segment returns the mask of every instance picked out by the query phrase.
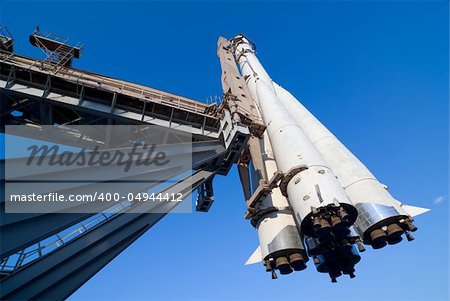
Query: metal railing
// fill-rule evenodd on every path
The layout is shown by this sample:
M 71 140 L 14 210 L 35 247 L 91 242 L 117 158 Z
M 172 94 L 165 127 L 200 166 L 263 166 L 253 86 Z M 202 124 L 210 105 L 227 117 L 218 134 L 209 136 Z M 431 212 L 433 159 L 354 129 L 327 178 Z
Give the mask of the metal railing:
M 45 239 L 22 250 L 6 258 L 3 258 L 0 262 L 0 275 L 7 275 L 32 262 L 59 248 L 88 231 L 108 221 L 120 213 L 128 209 L 132 203 L 128 201 L 124 201 L 100 213 L 94 215 L 81 222 Z
M 80 86 L 90 87 L 102 90 L 106 90 L 115 93 L 126 95 L 140 100 L 144 102 L 149 101 L 188 111 L 193 113 L 210 116 L 216 107 L 216 104 L 209 105 L 205 103 L 141 85 L 120 80 L 90 72 L 84 71 L 68 67 L 59 70 L 57 74 L 51 74 L 72 82 Z M 48 66 L 55 66 L 50 62 L 39 60 L 17 55 L 9 55 L 0 51 L 0 62 L 5 63 L 5 62 L 27 70 L 35 70 L 41 72 L 49 72 L 44 68 L 37 67 L 42 64 L 51 64 Z

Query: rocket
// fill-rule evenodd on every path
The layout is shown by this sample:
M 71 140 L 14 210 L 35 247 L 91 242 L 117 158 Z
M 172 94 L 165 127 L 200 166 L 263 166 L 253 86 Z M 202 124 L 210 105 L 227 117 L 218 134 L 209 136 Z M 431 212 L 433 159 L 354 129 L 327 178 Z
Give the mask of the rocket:
M 253 188 L 252 192 L 261 198 L 257 211 L 270 213 L 253 215 L 252 222 L 258 233 L 260 245 L 246 263 L 262 261 L 268 271 L 272 272 L 273 279 L 275 270 L 283 274 L 305 269 L 309 254 L 319 272 L 328 273 L 333 283 L 341 275 L 355 276 L 355 266 L 361 258 L 359 252 L 364 251 L 362 244 L 370 245 L 375 249 L 400 242 L 404 233 L 409 241 L 413 239 L 410 233 L 418 229 L 413 224 L 413 217 L 429 210 L 422 208 L 406 205 L 394 199 L 362 162 L 357 158 L 319 121 L 290 93 L 272 80 L 256 56 L 255 46 L 248 38 L 241 34 L 231 39 L 228 48 L 224 48 L 228 54 L 232 53 L 248 91 L 266 128 L 264 133 L 259 139 L 259 149 L 264 171 L 251 176 L 257 179 L 264 178 L 271 193 L 261 194 L 261 187 Z
M 273 278 L 277 277 L 275 271 L 278 270 L 282 275 L 289 274 L 293 271 L 300 271 L 306 268 L 306 264 L 308 257 L 287 199 L 282 194 L 279 188 L 275 187 L 261 202 L 260 207 L 264 212 L 261 216 L 252 220 L 255 227 L 257 229 L 260 245 L 249 259 L 246 264 L 250 264 L 262 261 L 267 271 L 272 273 Z M 260 148 L 263 162 L 262 171 L 258 172 L 253 166 L 252 171 L 252 178 L 258 182 L 262 179 L 268 180 L 269 176 L 278 170 L 273 154 L 267 133 L 265 133 L 256 146 Z
M 351 202 L 358 209 L 358 217 L 355 224 L 355 229 L 366 244 L 370 245 L 375 249 L 382 248 L 388 244 L 392 245 L 401 242 L 403 233 L 410 242 L 413 238 L 410 232 L 418 230 L 413 224 L 413 217 L 429 210 L 427 209 L 406 205 L 394 199 L 387 190 L 387 186 L 381 184 L 363 163 L 347 148 L 290 93 L 277 84 L 272 84 L 281 102 L 307 134 L 317 150 L 321 153 L 339 180 Z
M 314 146 L 305 133 L 278 98 L 272 84 L 272 80 L 259 62 L 249 41 L 244 36 L 239 36 L 230 41 L 235 46 L 235 55 L 250 92 L 261 114 L 264 123 L 267 127 L 266 131 L 277 167 L 283 175 L 279 188 L 283 196 L 287 198 L 294 218 L 302 237 L 308 237 L 309 254 L 314 257 L 314 262 L 319 270 L 328 273 L 334 282 L 342 273 L 354 277 L 354 266 L 360 259 L 353 245 L 356 241 L 351 229 L 357 217 L 357 210 L 351 203 L 342 187 L 322 156 Z

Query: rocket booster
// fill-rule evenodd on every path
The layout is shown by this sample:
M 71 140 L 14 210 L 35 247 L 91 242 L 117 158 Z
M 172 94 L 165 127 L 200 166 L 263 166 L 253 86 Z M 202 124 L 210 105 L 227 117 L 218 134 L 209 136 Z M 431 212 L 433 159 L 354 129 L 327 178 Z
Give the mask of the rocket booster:
M 238 165 L 238 169 L 248 209 L 245 216 L 257 230 L 259 241 L 259 246 L 245 264 L 263 262 L 267 272 L 271 272 L 273 279 L 277 278 L 276 271 L 283 275 L 305 269 L 308 259 L 301 236 L 287 199 L 282 194 L 277 184 L 279 177 L 278 168 L 274 158 L 270 142 L 258 109 L 255 104 L 254 98 L 256 94 L 255 90 L 249 91 L 244 80 L 239 71 L 230 48 L 231 44 L 226 38 L 218 37 L 218 54 L 222 69 L 222 86 L 224 94 L 224 100 L 223 105 L 229 108 L 235 121 L 245 123 L 250 127 L 251 136 L 249 140 L 248 147 L 241 156 Z
M 257 91 L 255 99 L 258 105 L 265 124 L 267 125 L 267 131 L 278 167 L 284 174 L 289 175 L 291 179 L 286 179 L 286 185 L 285 192 L 295 213 L 295 217 L 300 225 L 303 233 L 310 236 L 316 236 L 314 229 L 313 209 L 323 208 L 329 205 L 341 208 L 348 212 L 346 216 L 346 223 L 350 226 L 356 220 L 356 211 L 325 161 L 301 128 L 282 104 L 275 93 L 269 76 L 257 59 L 249 42 L 245 38 L 241 38 L 240 42 L 236 44 L 236 56 L 239 60 L 243 76 L 248 78 L 249 91 Z
M 257 228 L 260 246 L 247 263 L 263 261 L 267 271 L 279 270 L 282 275 L 305 268 L 304 246 L 319 272 L 328 273 L 334 283 L 342 273 L 354 277 L 354 267 L 360 259 L 359 253 L 365 250 L 360 241 L 376 249 L 400 242 L 404 233 L 409 241 L 413 239 L 410 233 L 418 229 L 412 224 L 414 216 L 428 211 L 428 209 L 406 205 L 394 199 L 387 190 L 358 158 L 351 153 L 332 133 L 291 94 L 273 81 L 256 56 L 254 44 L 241 34 L 230 40 L 219 40 L 222 51 L 221 64 L 227 68 L 223 73 L 225 84 L 224 94 L 230 99 L 231 107 L 239 107 L 239 101 L 248 106 L 240 111 L 244 117 L 252 106 L 258 111 L 258 122 L 266 127 L 263 135 L 255 134 L 252 138 L 259 140 L 261 153 L 252 155 L 252 160 L 262 157 L 264 168 L 263 177 L 266 182 L 259 185 L 247 202 L 250 211 L 258 212 L 256 221 L 253 215 L 252 224 Z M 233 59 L 240 69 L 228 68 Z M 260 208 L 251 207 L 259 200 Z M 259 159 L 257 165 L 263 165 Z
M 267 127 L 266 131 L 269 139 L 278 168 L 284 175 L 280 185 L 281 191 L 288 199 L 301 233 L 315 240 L 313 255 L 310 251 L 311 256 L 320 257 L 323 263 L 321 271 L 329 273 L 333 281 L 342 274 L 347 274 L 353 277 L 354 265 L 359 260 L 352 260 L 356 254 L 352 245 L 355 241 L 351 234 L 350 228 L 357 218 L 357 212 L 327 163 L 292 116 L 279 100 L 272 85 L 272 81 L 256 57 L 251 43 L 244 36 L 238 36 L 231 41 L 234 46 L 235 56 L 250 92 L 255 100 L 261 113 L 263 120 Z
M 402 240 L 401 234 L 406 233 L 409 241 L 411 237 L 408 231 L 415 231 L 416 227 L 412 223 L 412 215 L 425 211 L 424 209 L 410 206 L 404 206 L 393 198 L 384 185 L 380 183 L 361 161 L 355 156 L 318 120 L 290 93 L 277 84 L 273 83 L 274 90 L 282 103 L 313 143 L 315 148 L 320 152 L 336 175 L 352 203 L 357 209 L 359 214 L 354 227 L 365 243 L 376 249 L 384 247 L 387 243 L 396 244 Z M 412 212 L 408 214 L 407 209 Z
M 256 220 L 254 220 L 254 225 L 257 230 L 260 245 L 246 264 L 250 264 L 262 261 L 266 267 L 266 270 L 272 273 L 273 278 L 276 278 L 275 270 L 279 270 L 280 274 L 288 274 L 293 271 L 299 271 L 306 268 L 305 264 L 308 260 L 303 243 L 287 200 L 281 193 L 280 188 L 274 188 L 270 194 L 261 202 L 260 210 L 268 212 Z M 260 140 L 259 144 L 263 157 L 264 169 L 261 173 L 263 178 L 267 180 L 278 170 L 266 132 Z M 252 178 L 255 180 L 259 180 L 258 172 L 254 168 Z

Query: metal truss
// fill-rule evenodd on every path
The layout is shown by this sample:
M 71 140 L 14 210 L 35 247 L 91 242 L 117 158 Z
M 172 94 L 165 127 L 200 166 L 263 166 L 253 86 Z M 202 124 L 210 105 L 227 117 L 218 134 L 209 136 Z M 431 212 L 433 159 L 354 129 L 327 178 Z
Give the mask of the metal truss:
M 181 192 L 185 198 L 198 189 L 196 211 L 208 211 L 214 200 L 212 183 L 214 176 L 227 174 L 232 165 L 237 162 L 250 137 L 248 126 L 235 120 L 226 106 L 220 108 L 166 92 L 66 66 L 55 73 L 48 68 L 42 68 L 43 62 L 0 50 L 0 78 L 1 132 L 5 132 L 6 126 L 23 125 L 34 132 L 25 134 L 19 130 L 11 134 L 30 136 L 47 141 L 63 141 L 68 145 L 83 145 L 88 150 L 96 145 L 92 141 L 100 141 L 106 150 L 112 145 L 122 148 L 129 147 L 129 141 L 142 139 L 137 131 L 124 132 L 122 137 L 128 137 L 122 141 L 113 141 L 107 129 L 114 125 L 129 125 L 152 126 L 154 138 L 174 161 L 180 155 L 175 151 L 188 137 L 192 148 L 192 173 L 169 187 L 162 188 L 161 192 Z M 0 298 L 10 300 L 35 299 L 62 299 L 67 297 L 128 246 L 160 220 L 166 213 L 175 208 L 177 202 L 162 203 L 156 207 L 139 203 L 105 206 L 100 213 L 65 213 L 5 214 L 5 199 L 0 201 L 1 234 L 0 263 Z M 180 171 L 176 164 L 159 171 L 157 178 L 163 180 L 179 175 Z M 96 189 L 93 183 L 78 184 L 63 183 L 61 189 L 82 189 L 87 193 Z M 107 133 L 83 130 L 82 125 L 105 125 Z M 57 170 L 36 170 L 34 174 L 44 178 L 57 176 Z M 39 129 L 44 125 L 51 125 L 57 129 L 53 135 L 42 136 Z M 151 181 L 134 188 L 135 192 L 158 188 L 157 184 Z M 70 126 L 78 129 L 86 139 L 80 142 L 80 138 L 66 129 Z M 71 177 L 80 177 L 84 170 L 72 172 Z M 2 178 L 4 178 L 5 161 L 1 161 Z M 147 171 L 146 178 L 153 178 L 152 171 Z M 138 177 L 143 174 L 129 175 L 129 178 Z M 97 171 L 91 168 L 90 174 L 95 175 Z

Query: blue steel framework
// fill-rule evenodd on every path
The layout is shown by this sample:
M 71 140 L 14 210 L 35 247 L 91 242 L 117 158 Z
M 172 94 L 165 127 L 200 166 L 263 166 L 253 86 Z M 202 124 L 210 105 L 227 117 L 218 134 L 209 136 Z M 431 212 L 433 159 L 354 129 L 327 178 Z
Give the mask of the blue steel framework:
M 25 125 L 36 128 L 42 125 L 125 125 L 148 124 L 170 129 L 174 134 L 188 132 L 192 135 L 192 174 L 165 188 L 161 192 L 181 192 L 185 198 L 198 189 L 196 210 L 207 211 L 213 201 L 212 179 L 216 175 L 226 175 L 232 164 L 237 163 L 250 135 L 247 125 L 233 120 L 225 101 L 219 108 L 216 104 L 210 105 L 158 90 L 89 72 L 72 68 L 70 63 L 51 60 L 38 60 L 18 55 L 13 52 L 13 47 L 0 47 L 0 71 L 1 129 L 4 134 L 6 125 Z M 152 213 L 156 209 L 144 204 L 126 203 L 107 208 L 100 213 L 5 214 L 5 201 L 2 197 L 0 213 L 1 246 L 0 251 L 0 299 L 5 300 L 42 299 L 65 299 L 123 250 L 160 220 L 167 213 Z M 50 52 L 68 48 L 60 41 L 50 41 L 62 45 L 51 48 L 45 39 L 52 39 L 47 35 L 41 35 L 35 31 L 32 35 L 34 43 Z M 160 204 L 157 212 L 168 212 L 176 206 L 176 201 Z M 5 161 L 1 160 L 2 176 L 2 196 L 5 182 Z M 167 178 L 174 176 L 170 169 L 177 167 L 168 165 L 166 170 Z M 148 182 L 140 191 L 144 191 L 156 185 Z M 40 137 L 51 142 L 58 137 Z M 146 213 L 128 213 L 135 209 Z M 177 143 L 172 140 L 165 143 Z

